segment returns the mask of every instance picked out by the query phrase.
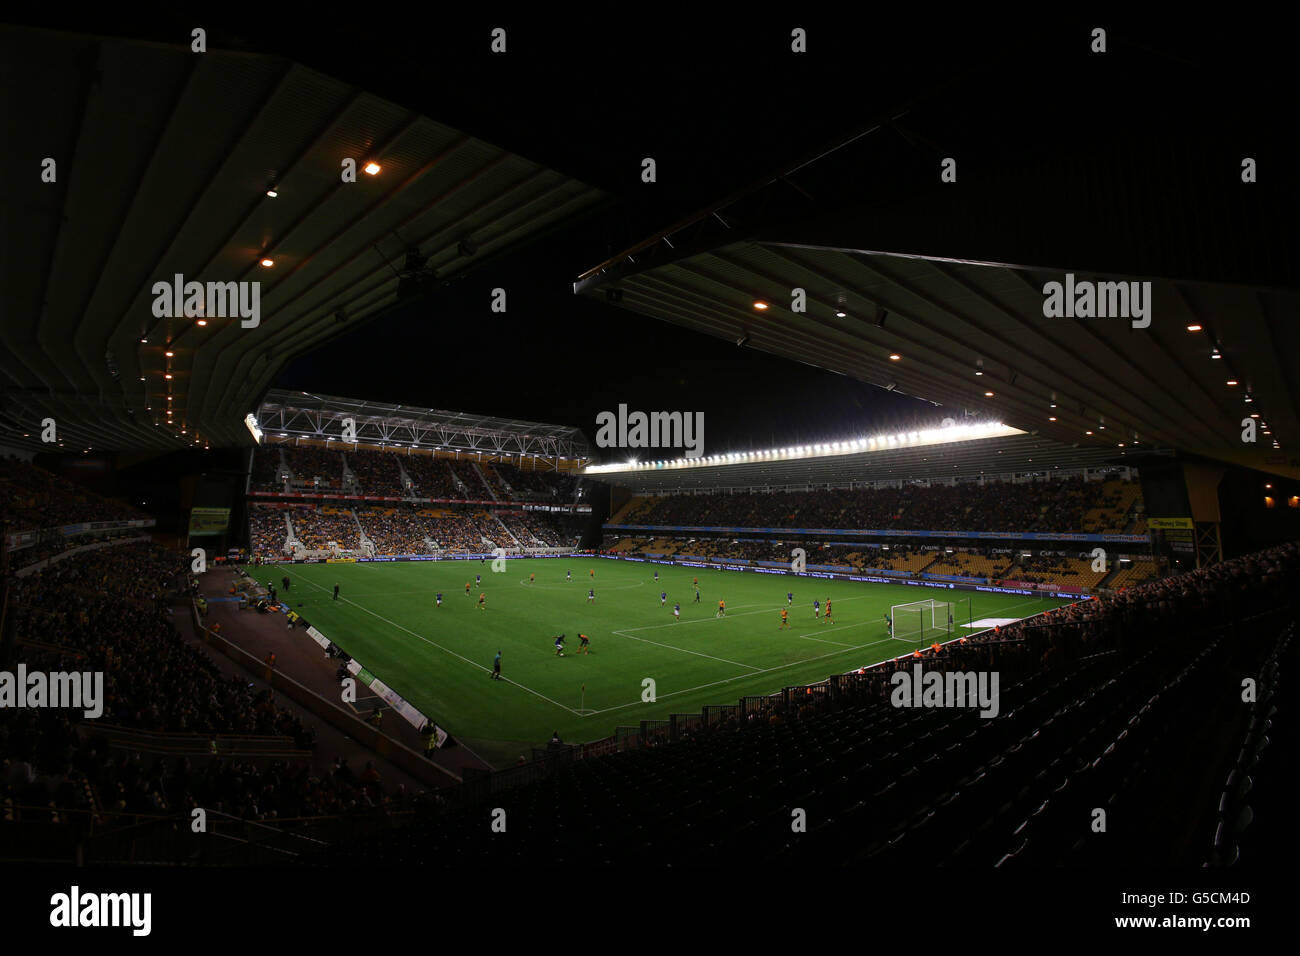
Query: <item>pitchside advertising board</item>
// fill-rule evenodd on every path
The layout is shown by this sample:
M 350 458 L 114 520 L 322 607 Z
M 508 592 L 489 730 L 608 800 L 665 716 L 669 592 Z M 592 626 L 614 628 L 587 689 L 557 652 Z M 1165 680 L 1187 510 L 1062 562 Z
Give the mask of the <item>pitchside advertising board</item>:
M 228 527 L 231 508 L 196 507 L 191 509 L 189 529 L 189 537 L 214 536 L 224 534 Z
M 348 671 L 385 701 L 398 714 L 419 731 L 431 725 L 437 747 L 442 747 L 446 742 L 448 735 L 445 730 L 433 723 L 417 709 L 367 670 L 353 658 L 346 666 Z M 328 649 L 331 643 L 329 638 L 312 626 L 307 629 L 308 635 L 324 649 Z

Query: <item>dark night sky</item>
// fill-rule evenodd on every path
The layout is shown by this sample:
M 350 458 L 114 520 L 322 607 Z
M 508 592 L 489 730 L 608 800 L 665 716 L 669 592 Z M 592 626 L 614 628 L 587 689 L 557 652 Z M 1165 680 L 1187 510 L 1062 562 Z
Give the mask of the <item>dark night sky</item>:
M 176 43 L 196 24 L 208 29 L 210 47 L 284 55 L 597 186 L 613 196 L 612 207 L 517 253 L 483 264 L 419 308 L 389 314 L 290 363 L 276 384 L 286 388 L 575 425 L 593 434 L 595 413 L 625 402 L 631 409 L 704 411 L 710 453 L 856 434 L 884 423 L 953 413 L 834 374 L 746 349 L 572 294 L 573 278 L 626 246 L 798 157 L 860 131 L 880 112 L 946 88 L 946 111 L 932 133 L 944 148 L 1017 134 L 1026 142 L 1086 141 L 1180 122 L 1176 102 L 1223 123 L 1246 107 L 1280 96 L 1270 73 L 1286 62 L 1286 33 L 1262 23 L 1182 16 L 1176 25 L 1107 18 L 1115 74 L 1108 89 L 1092 73 L 1085 42 L 1097 16 L 1056 18 L 957 17 L 928 8 L 901 19 L 872 8 L 799 6 L 777 15 L 739 6 L 721 20 L 693 6 L 593 8 L 594 16 L 557 7 L 550 16 L 423 4 L 354 8 L 343 17 L 324 7 L 268 10 L 262 20 L 240 12 L 108 12 L 78 19 L 75 30 Z M 655 156 L 661 176 L 653 190 L 639 182 L 640 158 Z M 509 54 L 494 57 L 487 44 L 492 26 L 508 28 Z M 791 26 L 808 29 L 809 54 L 793 57 L 788 51 Z M 504 317 L 487 311 L 489 289 L 506 287 L 510 306 Z M 70 24 L 36 12 L 28 21 L 67 30 Z M 1243 63 L 1268 78 L 1244 77 Z

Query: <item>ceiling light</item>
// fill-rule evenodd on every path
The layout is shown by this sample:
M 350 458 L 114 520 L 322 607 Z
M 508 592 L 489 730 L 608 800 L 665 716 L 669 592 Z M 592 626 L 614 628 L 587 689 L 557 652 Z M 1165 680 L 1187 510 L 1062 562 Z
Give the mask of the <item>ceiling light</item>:
M 172 374 L 167 372 L 164 376 L 165 379 L 170 380 L 173 378 Z
M 1055 416 L 1051 416 L 1048 420 L 1052 422 L 1054 422 L 1058 420 Z
M 373 161 L 366 164 L 363 168 L 366 173 L 373 176 L 378 174 L 381 170 L 381 166 Z
M 269 189 L 271 190 L 267 190 L 266 194 L 268 197 L 275 198 L 278 196 L 278 192 L 273 189 Z
M 260 263 L 263 267 L 268 268 L 272 267 L 274 263 L 274 260 L 267 258 L 260 259 Z
M 987 391 L 983 394 L 987 397 L 994 397 L 994 392 L 992 391 Z
M 755 301 L 753 304 L 753 308 L 760 311 L 768 309 L 769 305 L 765 302 L 761 301 Z
M 1188 332 L 1197 332 L 1202 331 L 1202 325 L 1198 324 L 1190 324 L 1186 326 Z
M 900 355 L 896 353 L 891 353 L 889 357 L 891 361 L 897 361 L 901 359 Z
M 206 326 L 208 320 L 204 319 L 197 319 L 197 325 L 201 326 Z
M 1240 383 L 1235 379 L 1233 380 L 1227 380 L 1226 385 L 1229 386 L 1236 386 Z
M 169 358 L 174 357 L 174 352 L 169 350 L 169 351 L 164 352 L 165 356 Z

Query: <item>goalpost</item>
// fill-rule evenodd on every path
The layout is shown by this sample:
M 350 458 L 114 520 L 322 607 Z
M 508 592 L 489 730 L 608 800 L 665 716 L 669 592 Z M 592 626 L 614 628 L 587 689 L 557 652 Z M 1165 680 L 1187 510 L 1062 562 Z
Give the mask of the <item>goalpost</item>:
M 891 624 L 890 635 L 893 639 L 922 643 L 950 638 L 954 628 L 956 605 L 931 599 L 891 606 L 890 613 Z

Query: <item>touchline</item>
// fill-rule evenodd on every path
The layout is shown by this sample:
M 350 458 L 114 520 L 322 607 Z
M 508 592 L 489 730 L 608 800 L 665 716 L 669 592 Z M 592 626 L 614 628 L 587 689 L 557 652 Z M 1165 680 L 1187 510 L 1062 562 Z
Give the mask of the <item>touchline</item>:
M 56 672 L 28 671 L 27 665 L 19 663 L 15 672 L 0 670 L 0 708 L 8 709 L 37 708 L 83 708 L 83 714 L 88 720 L 100 717 L 103 711 L 103 672 Z

